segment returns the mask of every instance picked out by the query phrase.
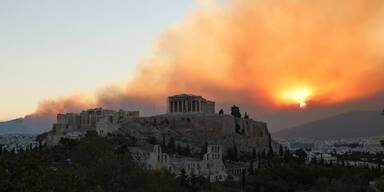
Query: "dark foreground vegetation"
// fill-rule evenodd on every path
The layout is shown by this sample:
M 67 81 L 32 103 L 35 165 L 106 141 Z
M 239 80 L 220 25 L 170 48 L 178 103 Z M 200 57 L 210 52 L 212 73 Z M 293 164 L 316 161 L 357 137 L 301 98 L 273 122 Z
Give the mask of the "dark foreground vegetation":
M 100 137 L 90 131 L 82 140 L 62 140 L 58 146 L 49 148 L 43 146 L 18 152 L 0 151 L 0 191 L 18 192 L 27 191 L 71 191 L 110 192 L 129 191 L 148 192 L 157 191 L 161 192 L 170 191 L 180 192 L 185 191 L 266 191 L 331 191 L 339 192 L 346 191 L 351 192 L 370 191 L 369 182 L 384 174 L 380 169 L 369 169 L 346 167 L 338 165 L 327 165 L 320 163 L 303 164 L 301 157 L 296 158 L 288 152 L 278 155 L 262 155 L 263 166 L 238 182 L 234 182 L 230 176 L 225 182 L 215 183 L 210 183 L 205 178 L 196 176 L 188 177 L 184 174 L 178 177 L 163 171 L 151 171 L 143 169 L 132 160 L 127 148 L 135 143 L 132 138 L 119 136 Z M 378 179 L 378 185 L 384 179 Z

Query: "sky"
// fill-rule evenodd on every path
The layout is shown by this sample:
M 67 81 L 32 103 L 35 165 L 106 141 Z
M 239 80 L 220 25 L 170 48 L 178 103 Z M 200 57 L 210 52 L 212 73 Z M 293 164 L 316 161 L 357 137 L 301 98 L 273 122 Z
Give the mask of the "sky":
M 7 0 L 0 2 L 0 77 L 1 86 L 0 103 L 0 121 L 8 120 L 27 115 L 33 118 L 42 117 L 54 118 L 57 113 L 78 112 L 87 108 L 100 107 L 113 109 L 140 110 L 142 116 L 165 113 L 167 96 L 183 93 L 196 94 L 215 101 L 217 111 L 222 107 L 227 114 L 233 104 L 239 105 L 242 113 L 246 112 L 254 119 L 268 122 L 270 130 L 275 131 L 340 113 L 356 110 L 368 110 L 381 111 L 384 106 L 384 22 L 384 1 L 378 0 L 236 0 L 118 1 L 95 0 L 91 1 L 67 0 L 25 1 Z
M 77 91 L 92 91 L 103 85 L 127 79 L 133 74 L 140 62 L 150 51 L 153 41 L 171 25 L 181 21 L 196 7 L 196 0 L 112 0 L 33 0 L 1 0 L 0 5 L 0 105 L 0 121 L 8 120 L 20 117 L 35 111 L 39 101 L 49 97 L 53 98 L 62 95 L 67 95 Z

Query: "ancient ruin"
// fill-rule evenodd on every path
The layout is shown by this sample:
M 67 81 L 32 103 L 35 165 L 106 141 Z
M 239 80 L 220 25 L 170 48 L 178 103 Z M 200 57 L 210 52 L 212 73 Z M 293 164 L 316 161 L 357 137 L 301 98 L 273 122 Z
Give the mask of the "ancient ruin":
M 201 96 L 199 96 L 188 94 L 179 94 L 181 95 L 177 95 L 168 97 L 168 103 L 167 112 L 171 114 L 184 113 L 215 113 L 215 102 L 207 100 Z
M 89 131 L 95 131 L 102 136 L 120 135 L 124 137 L 134 138 L 135 143 L 128 148 L 134 159 L 148 169 L 161 170 L 166 170 L 177 175 L 183 172 L 188 175 L 204 176 L 212 182 L 223 181 L 229 174 L 236 180 L 243 176 L 251 166 L 249 162 L 241 162 L 223 161 L 223 156 L 228 155 L 228 151 L 236 149 L 239 153 L 246 153 L 268 151 L 277 151 L 279 146 L 271 137 L 265 122 L 257 121 L 250 118 L 242 118 L 227 114 L 215 114 L 215 102 L 207 100 L 201 96 L 183 94 L 168 97 L 167 113 L 149 117 L 139 117 L 139 111 L 116 111 L 99 108 L 86 110 L 78 113 L 57 114 L 57 121 L 53 126 L 52 131 L 48 133 L 46 141 L 48 145 L 56 145 L 62 138 L 79 139 Z M 175 146 L 188 148 L 189 153 L 184 155 L 174 152 L 166 153 L 161 149 L 169 150 L 165 143 L 172 140 Z
M 155 170 L 165 170 L 176 175 L 180 175 L 184 171 L 187 176 L 202 176 L 209 179 L 211 182 L 224 181 L 230 174 L 235 180 L 239 180 L 243 172 L 248 172 L 249 166 L 247 163 L 245 166 L 238 166 L 239 162 L 238 163 L 232 162 L 228 162 L 224 163 L 223 158 L 223 153 L 221 145 L 207 145 L 207 153 L 204 154 L 202 159 L 198 158 L 181 156 L 179 155 L 171 155 L 162 152 L 162 149 L 160 145 L 149 146 L 135 147 L 130 147 L 129 149 L 132 154 L 133 159 L 137 162 L 143 165 L 145 168 Z M 242 165 L 245 163 L 239 163 Z
M 82 136 L 88 131 L 96 131 L 101 135 L 105 135 L 110 132 L 116 131 L 120 126 L 123 121 L 127 120 L 131 120 L 139 117 L 139 111 L 128 111 L 120 110 L 118 111 L 108 110 L 101 108 L 95 108 L 86 110 L 79 113 L 74 113 L 58 114 L 56 123 L 53 124 L 52 131 L 48 134 L 47 139 L 47 145 L 54 145 L 58 143 L 61 138 L 66 138 L 77 139 Z

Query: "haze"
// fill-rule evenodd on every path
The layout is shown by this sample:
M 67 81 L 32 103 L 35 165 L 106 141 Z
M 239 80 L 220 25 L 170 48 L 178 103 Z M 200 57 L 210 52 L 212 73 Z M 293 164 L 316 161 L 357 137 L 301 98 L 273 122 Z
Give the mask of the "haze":
M 233 0 L 229 1 L 201 1 L 196 9 L 191 9 L 196 2 L 170 4 L 145 1 L 138 3 L 108 2 L 86 3 L 79 7 L 73 2 L 51 4 L 63 12 L 61 25 L 59 19 L 51 16 L 57 14 L 47 1 L 39 3 L 40 7 L 34 26 L 29 22 L 21 23 L 20 37 L 12 30 L 5 34 L 8 44 L 0 47 L 5 50 L 5 68 L 13 71 L 4 71 L 7 97 L 3 102 L 8 106 L 1 111 L 16 111 L 7 118 L 18 116 L 20 111 L 33 116 L 50 115 L 98 106 L 113 108 L 139 109 L 146 115 L 164 112 L 166 96 L 185 92 L 198 94 L 218 102 L 218 107 L 227 109 L 234 103 L 239 104 L 242 112 L 246 111 L 254 118 L 268 122 L 273 131 L 326 116 L 351 110 L 380 110 L 382 106 L 384 71 L 384 22 L 384 2 L 380 0 L 365 1 L 361 0 L 298 0 L 294 1 L 278 0 Z M 12 7 L 20 8 L 28 5 L 7 2 L 9 6 L 5 11 L 17 13 Z M 35 111 L 31 110 L 36 103 L 29 99 L 34 96 L 42 100 Z M 157 16 L 171 15 L 157 25 Z M 134 13 L 126 14 L 124 7 L 130 7 Z M 153 49 L 147 50 L 155 36 L 159 37 L 152 43 Z M 27 33 L 28 25 L 32 26 L 32 33 Z M 146 24 L 146 15 L 153 19 Z M 157 12 L 167 7 L 167 13 Z M 34 18 L 25 14 L 26 21 Z M 145 16 L 141 13 L 152 7 Z M 9 17 L 8 21 L 14 21 L 15 17 Z M 92 9 L 97 3 L 99 10 Z M 299 108 L 305 102 L 306 108 Z M 77 24 L 82 30 L 76 31 Z M 19 92 L 9 91 L 16 88 Z

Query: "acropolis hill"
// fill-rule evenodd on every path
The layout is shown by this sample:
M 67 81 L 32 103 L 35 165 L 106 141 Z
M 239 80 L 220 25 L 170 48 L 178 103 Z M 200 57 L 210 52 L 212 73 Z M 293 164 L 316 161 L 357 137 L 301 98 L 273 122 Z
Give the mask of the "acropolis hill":
M 149 117 L 140 117 L 138 111 L 118 111 L 106 110 L 101 108 L 85 110 L 79 114 L 71 113 L 57 115 L 57 121 L 48 135 L 47 140 L 47 145 L 54 145 L 58 143 L 61 138 L 71 138 L 75 139 L 80 137 L 90 130 L 96 131 L 100 135 L 106 136 L 109 134 L 120 134 L 137 138 L 138 145 L 146 145 L 150 139 L 155 138 L 157 141 L 168 140 L 172 137 L 178 145 L 184 146 L 189 145 L 192 151 L 196 151 L 201 150 L 201 146 L 207 144 L 214 144 L 222 146 L 224 153 L 229 149 L 237 148 L 238 151 L 250 152 L 254 150 L 259 152 L 265 150 L 269 151 L 271 149 L 276 152 L 278 149 L 278 144 L 272 140 L 265 122 L 257 121 L 250 119 L 239 118 L 226 114 L 219 114 L 215 113 L 215 102 L 207 100 L 200 96 L 182 94 L 169 97 L 167 105 L 167 113 L 160 115 Z

